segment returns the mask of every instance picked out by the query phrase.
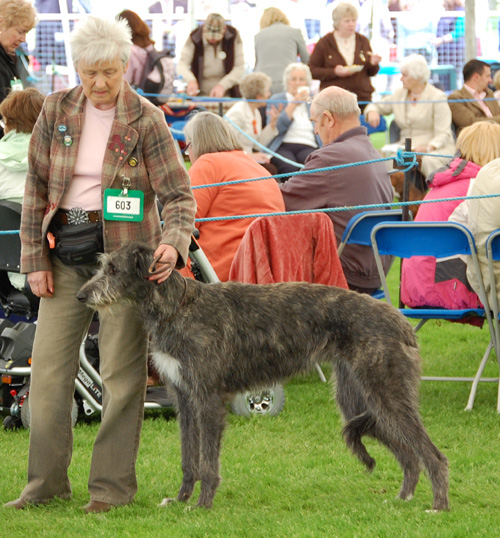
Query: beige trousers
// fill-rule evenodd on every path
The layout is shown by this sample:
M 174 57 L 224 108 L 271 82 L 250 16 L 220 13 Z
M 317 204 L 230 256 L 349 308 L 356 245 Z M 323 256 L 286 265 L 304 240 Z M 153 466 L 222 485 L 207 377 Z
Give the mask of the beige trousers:
M 69 498 L 72 493 L 67 471 L 72 458 L 73 440 L 71 411 L 79 362 L 79 349 L 92 318 L 92 311 L 76 299 L 76 293 L 91 276 L 95 266 L 68 267 L 53 257 L 54 297 L 41 300 L 32 358 L 32 368 L 29 398 L 30 406 L 30 441 L 28 471 L 28 483 L 21 495 L 22 499 L 35 503 L 46 502 L 54 497 Z M 100 355 L 100 372 L 103 382 L 103 408 L 100 428 L 94 445 L 88 486 L 91 500 L 101 501 L 117 505 L 130 503 L 137 490 L 135 467 L 143 418 L 147 371 L 147 338 L 136 310 L 128 305 L 116 305 L 100 313 L 99 343 Z

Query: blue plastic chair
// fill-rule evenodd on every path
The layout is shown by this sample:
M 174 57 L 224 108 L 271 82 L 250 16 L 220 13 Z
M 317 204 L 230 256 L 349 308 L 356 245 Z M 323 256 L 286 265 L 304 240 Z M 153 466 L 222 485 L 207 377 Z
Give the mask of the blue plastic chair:
M 417 222 L 383 223 L 374 227 L 371 234 L 372 243 L 377 266 L 386 298 L 397 308 L 399 299 L 391 298 L 380 255 L 390 255 L 402 258 L 408 258 L 414 256 L 430 256 L 441 258 L 459 255 L 469 255 L 480 287 L 478 295 L 481 302 L 486 308 L 464 309 L 421 308 L 399 308 L 402 314 L 409 319 L 420 320 L 414 331 L 417 331 L 429 320 L 440 320 L 457 321 L 473 316 L 481 317 L 487 322 L 490 334 L 490 341 L 481 362 L 478 372 L 474 378 L 464 377 L 423 377 L 424 380 L 445 381 L 473 381 L 466 410 L 471 410 L 474 402 L 477 386 L 482 373 L 481 365 L 486 362 L 493 348 L 497 346 L 492 319 L 478 261 L 476 246 L 473 235 L 466 227 L 460 223 L 448 222 Z M 495 379 L 482 379 L 482 381 L 498 381 Z
M 360 115 L 360 121 L 361 125 L 365 127 L 367 130 L 367 134 L 370 135 L 374 133 L 383 132 L 387 131 L 387 123 L 384 117 L 382 116 L 380 117 L 380 121 L 379 125 L 375 128 L 366 122 L 364 115 Z
M 356 244 L 371 247 L 371 233 L 374 226 L 383 222 L 401 222 L 403 217 L 403 213 L 402 209 L 396 209 L 392 210 L 386 210 L 364 211 L 353 216 L 348 223 L 344 231 L 338 250 L 339 258 L 347 244 Z M 385 297 L 383 289 L 378 289 L 371 296 L 378 299 L 382 299 Z

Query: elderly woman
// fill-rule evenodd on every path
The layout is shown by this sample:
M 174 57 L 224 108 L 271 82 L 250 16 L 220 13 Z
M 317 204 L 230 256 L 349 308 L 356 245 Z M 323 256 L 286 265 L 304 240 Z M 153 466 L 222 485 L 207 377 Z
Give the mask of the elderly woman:
M 381 56 L 373 53 L 368 39 L 355 31 L 358 17 L 358 10 L 350 3 L 339 3 L 332 13 L 333 24 L 334 30 L 321 38 L 316 45 L 309 60 L 309 65 L 313 78 L 320 80 L 320 90 L 332 86 L 339 86 L 356 94 L 359 101 L 371 101 L 371 96 L 374 89 L 369 79 L 378 73 Z M 366 104 L 360 104 L 362 112 Z
M 457 156 L 444 167 L 433 173 L 428 179 L 429 191 L 423 200 L 429 201 L 434 200 L 448 200 L 422 204 L 415 218 L 416 222 L 431 221 L 460 220 L 467 226 L 467 215 L 459 219 L 458 214 L 465 214 L 467 206 L 471 205 L 474 200 L 463 201 L 457 198 L 467 196 L 473 183 L 483 167 L 491 161 L 500 157 L 500 124 L 485 121 L 475 123 L 461 131 L 456 142 Z M 478 307 L 479 301 L 476 293 L 472 290 L 466 277 L 465 264 L 460 258 L 437 260 L 431 257 L 416 256 L 403 261 L 401 281 L 401 298 L 404 303 L 412 308 L 425 307 L 462 309 Z
M 184 266 L 194 222 L 195 206 L 185 168 L 179 158 L 162 112 L 132 90 L 123 77 L 127 67 L 131 45 L 130 30 L 125 20 L 111 21 L 89 16 L 73 30 L 70 40 L 73 61 L 82 85 L 51 94 L 46 100 L 33 132 L 21 226 L 22 257 L 21 270 L 26 273 L 32 290 L 41 300 L 32 362 L 30 396 L 31 429 L 27 484 L 20 497 L 6 505 L 20 510 L 29 504 L 46 504 L 56 497 L 69 500 L 71 493 L 68 470 L 72 452 L 71 413 L 80 346 L 94 314 L 75 298 L 79 288 L 91 278 L 97 267 L 98 251 L 110 252 L 135 239 L 156 248 L 155 255 L 160 257 L 160 271 L 149 277 L 153 285 L 161 285 L 174 268 Z M 142 423 L 147 371 L 147 336 L 137 313 L 131 306 L 123 304 L 100 313 L 100 372 L 103 383 L 102 421 L 94 447 L 88 486 L 91 500 L 84 508 L 85 512 L 103 512 L 132 501 L 137 489 L 135 466 Z M 165 224 L 162 232 L 156 198 L 163 204 L 162 218 Z
M 282 107 L 277 122 L 278 135 L 269 143 L 268 148 L 292 162 L 291 163 L 274 156 L 271 160 L 280 174 L 291 174 L 300 169 L 292 163 L 303 164 L 310 153 L 321 146 L 321 140 L 314 132 L 314 127 L 310 119 L 310 106 L 307 102 L 310 95 L 310 87 L 312 80 L 311 73 L 307 65 L 300 63 L 291 63 L 284 71 L 284 84 L 286 88 L 286 92 L 276 94 L 271 97 L 272 105 Z M 267 107 L 270 114 L 272 107 Z
M 298 56 L 302 62 L 307 63 L 309 59 L 309 54 L 301 30 L 297 28 L 292 28 L 286 14 L 276 7 L 270 7 L 265 9 L 260 20 L 260 32 L 255 35 L 255 53 L 256 61 L 255 72 L 263 72 L 270 76 L 272 80 L 271 93 L 283 92 L 285 88 L 283 84 L 283 72 L 288 65 L 296 61 Z
M 284 202 L 278 185 L 273 178 L 224 186 L 208 186 L 213 183 L 223 183 L 236 180 L 268 177 L 267 171 L 244 153 L 236 135 L 226 121 L 211 112 L 202 112 L 194 115 L 184 128 L 191 164 L 189 173 L 193 187 L 206 186 L 193 190 L 197 205 L 196 218 L 280 212 L 285 211 Z M 200 234 L 199 242 L 221 281 L 226 281 L 234 255 L 246 230 L 253 220 L 252 217 L 227 221 L 210 221 L 197 224 Z
M 262 145 L 266 146 L 279 134 L 276 125 L 280 108 L 273 106 L 269 108 L 269 123 L 262 129 L 262 117 L 259 109 L 266 107 L 266 101 L 270 96 L 271 78 L 263 73 L 252 73 L 244 77 L 240 85 L 240 91 L 244 99 L 233 105 L 226 113 L 227 118 L 243 131 L 239 134 L 239 141 L 245 153 L 258 162 L 263 163 L 269 163 L 270 155 L 261 151 L 259 147 L 252 141 L 255 140 Z
M 36 20 L 36 11 L 30 1 L 26 0 L 0 0 L 0 103 L 4 100 L 8 92 L 12 89 L 22 89 L 23 87 L 19 71 L 16 50 L 22 43 L 26 41 L 26 34 L 35 26 Z M 0 130 L 0 136 L 3 134 Z
M 452 117 L 445 94 L 428 82 L 430 77 L 430 71 L 424 56 L 415 54 L 407 57 L 400 63 L 402 88 L 396 90 L 393 95 L 385 96 L 380 102 L 368 105 L 365 110 L 365 119 L 371 126 L 376 127 L 380 124 L 380 115 L 394 114 L 394 120 L 400 128 L 400 140 L 396 143 L 404 147 L 406 137 L 412 139 L 412 149 L 417 152 L 453 155 L 455 151 L 453 134 L 451 128 Z M 447 158 L 424 156 L 422 159 L 421 170 L 424 179 L 433 171 L 447 163 Z

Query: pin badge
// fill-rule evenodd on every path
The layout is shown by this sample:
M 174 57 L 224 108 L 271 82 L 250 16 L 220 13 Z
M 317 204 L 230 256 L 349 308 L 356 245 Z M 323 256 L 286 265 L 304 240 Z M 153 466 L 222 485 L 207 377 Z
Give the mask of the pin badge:
M 130 166 L 135 167 L 136 165 L 137 167 L 138 161 L 135 157 L 131 157 L 133 158 L 130 158 L 128 162 Z
M 72 144 L 73 143 L 72 138 L 70 135 L 65 135 L 63 139 L 63 142 L 66 147 L 70 147 Z
M 61 133 L 63 133 L 67 131 L 67 127 L 63 124 L 58 126 L 58 131 Z

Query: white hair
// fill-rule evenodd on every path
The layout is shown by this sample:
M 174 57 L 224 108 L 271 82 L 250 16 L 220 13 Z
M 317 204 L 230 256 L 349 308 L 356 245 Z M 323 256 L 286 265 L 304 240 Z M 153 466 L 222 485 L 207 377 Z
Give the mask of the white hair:
M 77 66 L 82 59 L 89 65 L 93 65 L 114 60 L 118 58 L 122 61 L 124 65 L 128 62 L 132 43 L 131 30 L 126 20 L 122 19 L 115 20 L 106 19 L 89 15 L 78 23 L 70 35 L 71 52 L 74 65 Z
M 287 88 L 288 84 L 288 80 L 290 76 L 292 71 L 297 70 L 303 71 L 305 73 L 307 81 L 307 85 L 310 86 L 312 82 L 312 75 L 309 66 L 306 64 L 298 62 L 299 63 L 292 63 L 287 66 L 284 71 L 283 76 L 283 81 L 285 89 Z
M 427 83 L 430 77 L 430 70 L 427 63 L 425 57 L 419 54 L 411 54 L 406 57 L 401 61 L 400 68 L 401 71 L 405 70 L 407 72 L 408 76 L 418 81 L 423 83 Z

